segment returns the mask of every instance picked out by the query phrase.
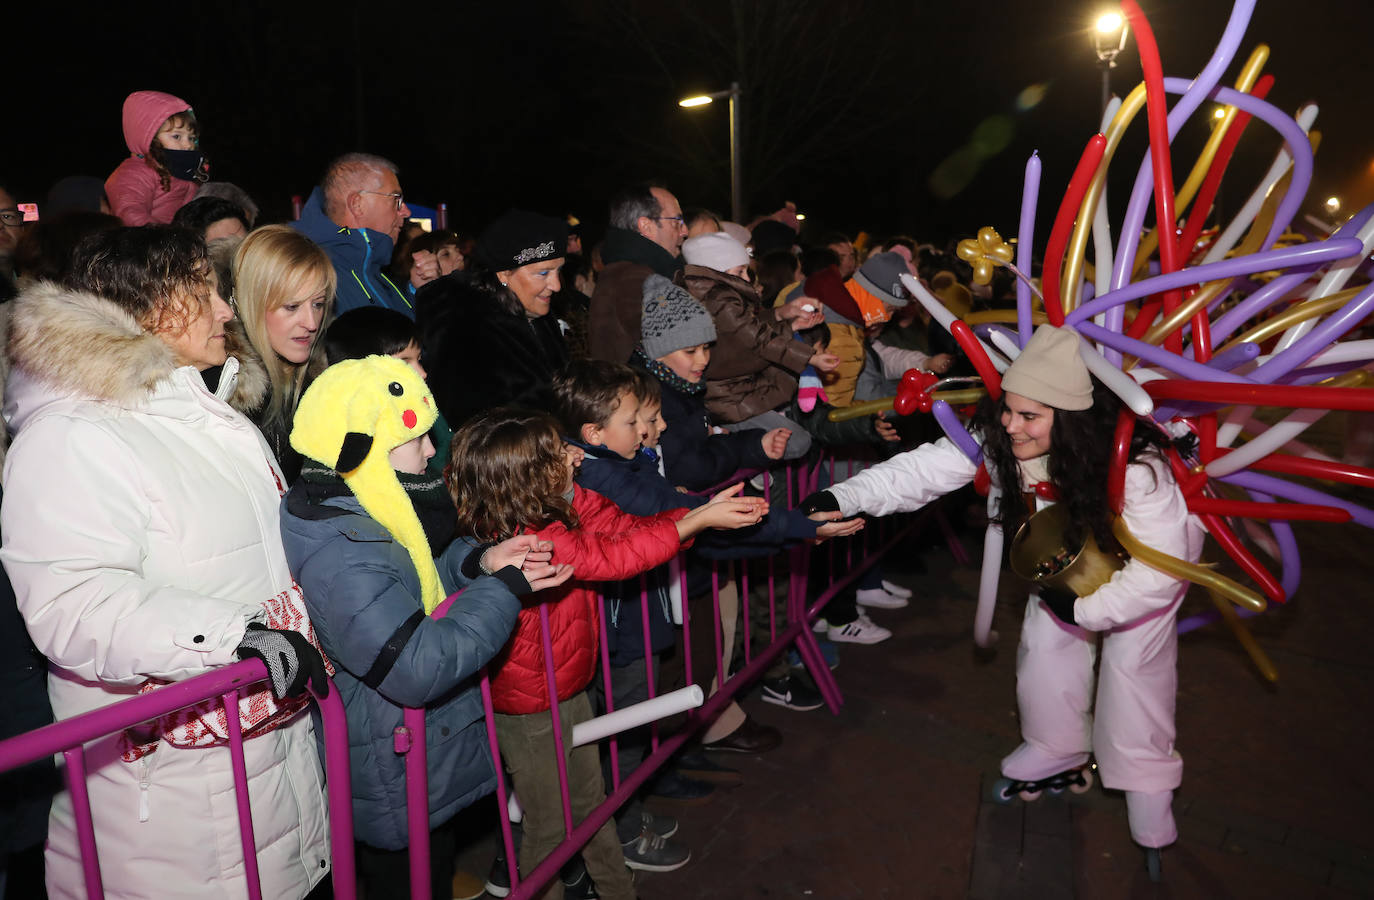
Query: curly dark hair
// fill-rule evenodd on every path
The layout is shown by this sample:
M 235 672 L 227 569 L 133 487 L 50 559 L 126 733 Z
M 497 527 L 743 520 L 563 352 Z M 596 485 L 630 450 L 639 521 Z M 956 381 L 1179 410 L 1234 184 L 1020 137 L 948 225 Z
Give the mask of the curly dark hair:
M 1111 529 L 1114 514 L 1108 504 L 1107 490 L 1116 421 L 1121 404 L 1115 394 L 1093 377 L 1093 406 L 1081 411 L 1055 410 L 1050 432 L 1052 450 L 1048 462 L 1050 480 L 1061 502 L 1069 508 L 1069 524 L 1065 537 L 1070 547 L 1080 544 L 1090 532 L 1102 549 L 1110 551 L 1119 548 Z M 1004 394 L 998 401 L 985 396 L 974 418 L 974 427 L 981 431 L 986 465 L 1004 487 L 1000 508 L 993 520 L 1001 524 L 1005 534 L 1012 535 L 1029 513 L 1021 491 L 1013 487 L 1021 484 L 1020 470 L 1001 416 L 1007 411 Z M 1130 462 L 1137 462 L 1146 452 L 1161 452 L 1170 442 L 1152 425 L 1137 418 L 1132 438 Z
M 184 332 L 210 302 L 212 270 L 204 240 L 196 233 L 171 225 L 150 225 L 141 227 L 122 227 L 91 233 L 81 240 L 73 253 L 69 273 L 63 284 L 69 288 L 91 292 L 111 301 L 131 315 L 145 330 L 155 333 L 179 334 Z
M 459 532 L 481 541 L 501 541 L 524 531 L 537 531 L 557 521 L 575 529 L 579 520 L 564 494 L 568 488 L 567 467 L 558 424 L 550 414 L 509 408 L 495 408 L 470 419 L 453 437 L 447 474 L 449 491 L 458 509 Z

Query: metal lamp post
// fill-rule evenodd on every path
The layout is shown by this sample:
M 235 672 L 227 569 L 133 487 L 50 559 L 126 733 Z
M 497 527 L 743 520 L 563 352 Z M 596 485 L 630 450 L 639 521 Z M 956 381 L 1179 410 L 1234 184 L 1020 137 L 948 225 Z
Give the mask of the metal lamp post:
M 733 221 L 740 222 L 744 221 L 743 178 L 741 148 L 741 105 L 742 91 L 738 82 L 732 82 L 729 89 L 685 98 L 679 101 L 679 106 L 686 108 L 705 106 L 718 99 L 728 98 L 730 162 L 731 166 L 731 204 Z
M 1093 46 L 1102 71 L 1101 111 L 1104 115 L 1111 97 L 1110 84 L 1110 70 L 1116 66 L 1116 58 L 1125 47 L 1129 33 L 1129 26 L 1119 13 L 1107 12 L 1102 14 L 1096 19 L 1093 30 Z

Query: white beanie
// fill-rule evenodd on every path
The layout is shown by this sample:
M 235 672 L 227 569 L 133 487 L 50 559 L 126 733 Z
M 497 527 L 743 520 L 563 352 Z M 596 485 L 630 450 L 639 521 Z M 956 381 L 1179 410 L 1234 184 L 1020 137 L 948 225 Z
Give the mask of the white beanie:
M 1040 325 L 1020 354 L 1003 375 L 1001 385 L 1004 391 L 1012 392 L 1055 409 L 1077 411 L 1088 409 L 1093 405 L 1092 384 L 1089 372 L 1079 353 L 1080 337 L 1072 328 Z
M 697 265 L 723 272 L 740 265 L 746 265 L 751 261 L 746 247 L 737 240 L 724 232 L 712 232 L 689 239 L 682 244 L 682 254 L 688 264 Z

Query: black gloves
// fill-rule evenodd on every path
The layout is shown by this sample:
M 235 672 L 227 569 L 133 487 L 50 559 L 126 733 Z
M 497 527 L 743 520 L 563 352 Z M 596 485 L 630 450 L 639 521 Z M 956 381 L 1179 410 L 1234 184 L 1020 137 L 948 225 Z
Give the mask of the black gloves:
M 329 680 L 322 655 L 303 635 L 296 631 L 270 629 L 260 623 L 250 622 L 235 654 L 242 660 L 251 657 L 262 659 L 268 669 L 273 693 L 277 698 L 292 697 L 305 693 L 307 681 L 320 696 L 327 696 L 329 688 Z
M 1042 585 L 1038 589 L 1040 599 L 1054 616 L 1066 624 L 1072 625 L 1076 624 L 1073 612 L 1074 606 L 1077 596 L 1066 588 Z
M 836 497 L 825 489 L 811 494 L 802 503 L 800 508 L 805 515 L 810 515 L 817 512 L 838 512 L 840 508 Z

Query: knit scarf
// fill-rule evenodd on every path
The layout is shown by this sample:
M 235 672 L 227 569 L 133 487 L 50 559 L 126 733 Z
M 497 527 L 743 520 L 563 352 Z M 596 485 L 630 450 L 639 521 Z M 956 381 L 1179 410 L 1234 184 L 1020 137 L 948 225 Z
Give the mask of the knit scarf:
M 670 368 L 658 361 L 647 357 L 641 349 L 637 347 L 631 356 L 631 363 L 643 368 L 664 384 L 682 393 L 694 396 L 698 396 L 704 393 L 706 389 L 705 381 L 692 383 L 674 373 Z
M 396 477 L 410 500 L 433 554 L 440 554 L 454 538 L 457 526 L 456 510 L 441 478 L 427 474 L 417 475 L 396 471 Z M 301 474 L 301 487 L 309 504 L 317 505 L 333 497 L 352 496 L 352 490 L 338 473 L 311 459 L 303 466 Z

